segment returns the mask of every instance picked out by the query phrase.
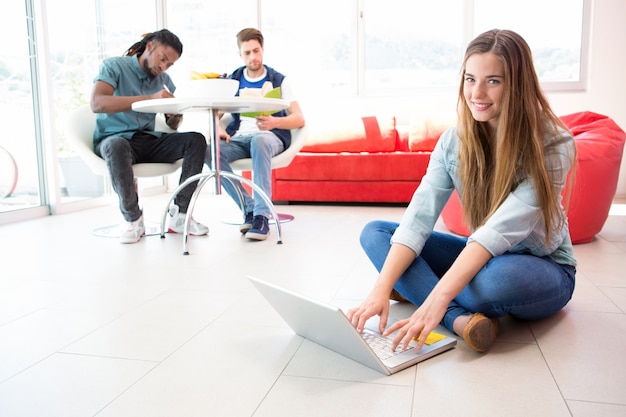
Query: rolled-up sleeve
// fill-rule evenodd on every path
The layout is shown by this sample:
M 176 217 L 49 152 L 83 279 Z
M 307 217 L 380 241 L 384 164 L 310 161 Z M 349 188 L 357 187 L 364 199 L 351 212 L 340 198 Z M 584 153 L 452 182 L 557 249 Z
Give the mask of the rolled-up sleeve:
M 391 239 L 391 243 L 400 243 L 410 248 L 419 256 L 426 241 L 430 236 L 437 220 L 442 210 L 453 191 L 454 187 L 452 176 L 456 168 L 456 135 L 454 127 L 443 133 L 431 155 L 427 171 L 413 195 L 410 203 L 402 218 L 399 226 Z
M 567 226 L 551 232 L 551 242 L 546 242 L 546 233 L 543 214 L 538 201 L 535 187 L 531 178 L 520 178 L 519 183 L 489 219 L 469 236 L 468 241 L 476 241 L 495 257 L 508 251 L 531 253 L 538 256 L 550 255 L 566 240 L 569 233 Z M 455 128 L 451 128 L 442 135 L 432 153 L 427 171 L 415 193 L 399 225 L 391 239 L 391 243 L 399 243 L 411 248 L 418 256 L 430 236 L 437 220 L 454 189 L 461 195 L 460 183 L 456 175 L 457 165 L 458 139 Z M 575 147 L 573 138 L 569 132 L 561 130 L 558 137 L 546 138 L 545 158 L 548 172 L 553 181 L 552 185 L 560 198 L 567 179 L 567 175 L 574 160 Z
M 470 235 L 468 241 L 475 241 L 479 243 L 495 257 L 508 251 L 517 252 L 528 252 L 538 256 L 549 255 L 559 247 L 569 233 L 566 223 L 562 229 L 552 231 L 550 243 L 546 241 L 547 235 L 544 225 L 545 220 L 537 198 L 536 189 L 531 179 L 524 179 L 510 194 L 485 224 Z M 558 138 L 551 137 L 548 141 L 544 155 L 548 172 L 552 180 L 552 184 L 560 202 L 562 190 L 565 186 L 569 170 L 574 159 L 574 139 L 568 132 L 562 131 Z
M 502 204 L 483 226 L 479 228 L 469 237 L 468 241 L 475 241 L 479 243 L 494 256 L 500 255 L 507 251 L 520 242 L 527 238 L 536 227 L 539 221 L 543 218 L 541 210 L 537 202 L 535 190 L 530 181 L 524 181 L 506 199 Z

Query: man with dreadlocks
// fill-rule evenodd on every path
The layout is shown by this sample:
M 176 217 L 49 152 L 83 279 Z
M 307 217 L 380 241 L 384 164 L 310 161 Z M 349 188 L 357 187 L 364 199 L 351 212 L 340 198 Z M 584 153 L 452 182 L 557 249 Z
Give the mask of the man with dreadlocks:
M 175 86 L 166 71 L 181 57 L 183 47 L 178 37 L 166 28 L 146 35 L 127 50 L 124 56 L 105 59 L 100 67 L 99 74 L 95 77 L 90 103 L 92 111 L 97 114 L 97 122 L 94 134 L 94 151 L 105 160 L 111 177 L 112 185 L 120 200 L 120 209 L 125 220 L 120 239 L 120 243 L 136 243 L 145 233 L 142 210 L 139 206 L 132 165 L 136 163 L 165 162 L 170 163 L 183 158 L 180 182 L 202 171 L 207 144 L 204 136 L 196 132 L 183 132 L 167 133 L 155 131 L 155 114 L 135 112 L 131 109 L 132 103 L 142 100 L 173 97 Z M 188 186 L 178 194 L 170 211 L 169 232 L 183 233 L 185 217 L 196 182 Z M 204 235 L 208 233 L 207 227 L 191 219 L 189 230 L 191 235 Z M 183 119 L 181 114 L 165 114 L 166 124 L 176 130 Z

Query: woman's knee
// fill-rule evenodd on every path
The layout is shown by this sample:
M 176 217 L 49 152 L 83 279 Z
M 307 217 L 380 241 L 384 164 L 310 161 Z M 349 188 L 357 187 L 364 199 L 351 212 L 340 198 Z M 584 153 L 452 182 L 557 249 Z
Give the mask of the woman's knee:
M 472 311 L 478 311 L 496 316 L 509 314 L 522 319 L 534 319 L 546 317 L 561 309 L 570 300 L 573 289 L 568 278 L 552 265 L 554 263 L 525 255 L 505 255 L 495 258 L 487 264 L 457 298 L 462 305 Z
M 391 246 L 390 239 L 398 225 L 397 223 L 377 220 L 376 221 L 372 221 L 365 225 L 360 236 L 360 244 L 370 259 L 377 267 L 381 267 Z
M 360 236 L 360 241 L 362 245 L 375 241 L 379 239 L 381 234 L 389 234 L 390 229 L 389 222 L 378 220 L 374 220 L 366 224 L 363 229 Z

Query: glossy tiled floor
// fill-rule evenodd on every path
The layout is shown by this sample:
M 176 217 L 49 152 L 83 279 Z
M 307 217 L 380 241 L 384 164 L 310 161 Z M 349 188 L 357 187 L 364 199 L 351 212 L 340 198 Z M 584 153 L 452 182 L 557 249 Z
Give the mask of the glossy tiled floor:
M 190 238 L 190 256 L 183 256 L 180 235 L 146 237 L 137 245 L 120 245 L 116 240 L 91 236 L 91 228 L 118 221 L 115 205 L 0 227 L 0 415 L 4 417 L 29 417 L 261 416 L 377 416 L 521 416 L 626 416 L 626 205 L 616 205 L 603 231 L 594 242 L 574 247 L 580 263 L 575 297 L 563 311 L 548 320 L 531 323 L 503 319 L 501 335 L 491 353 L 480 355 L 468 350 L 462 341 L 452 350 L 389 378 L 295 335 L 245 279 L 250 273 L 314 297 L 343 306 L 355 305 L 367 292 L 376 275 L 357 244 L 362 226 L 370 219 L 400 219 L 402 207 L 278 206 L 280 210 L 295 214 L 296 220 L 283 226 L 284 245 L 276 245 L 274 228 L 269 241 L 253 243 L 241 238 L 236 227 L 220 221 L 233 217 L 234 206 L 226 196 L 206 195 L 199 200 L 195 217 L 211 226 L 210 237 Z M 144 199 L 146 218 L 157 220 L 166 197 Z M 394 316 L 410 315 L 410 305 L 394 305 Z

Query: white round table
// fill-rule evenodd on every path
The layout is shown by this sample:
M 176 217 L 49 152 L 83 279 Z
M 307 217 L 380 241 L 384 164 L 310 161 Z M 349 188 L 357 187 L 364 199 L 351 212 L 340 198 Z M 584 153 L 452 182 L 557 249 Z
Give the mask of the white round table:
M 237 97 L 209 98 L 184 98 L 180 97 L 144 100 L 133 103 L 132 108 L 136 112 L 153 113 L 180 114 L 191 112 L 207 112 L 209 125 L 209 144 L 212 148 L 211 168 L 209 172 L 203 172 L 190 177 L 178 186 L 172 194 L 163 214 L 161 224 L 161 237 L 165 238 L 165 225 L 169 207 L 178 193 L 188 185 L 199 180 L 197 187 L 191 198 L 186 217 L 183 240 L 183 254 L 188 255 L 189 224 L 195 203 L 202 188 L 210 178 L 215 178 L 216 184 L 216 193 L 221 193 L 221 177 L 242 182 L 252 188 L 267 204 L 274 219 L 278 219 L 278 215 L 275 210 L 271 199 L 255 184 L 250 180 L 234 173 L 219 170 L 219 147 L 220 141 L 217 135 L 217 117 L 219 113 L 272 112 L 276 112 L 287 108 L 289 104 L 288 100 L 259 97 Z M 275 221 L 277 232 L 277 243 L 282 244 L 282 232 L 280 221 Z M 240 199 L 243 205 L 243 198 L 240 194 Z

